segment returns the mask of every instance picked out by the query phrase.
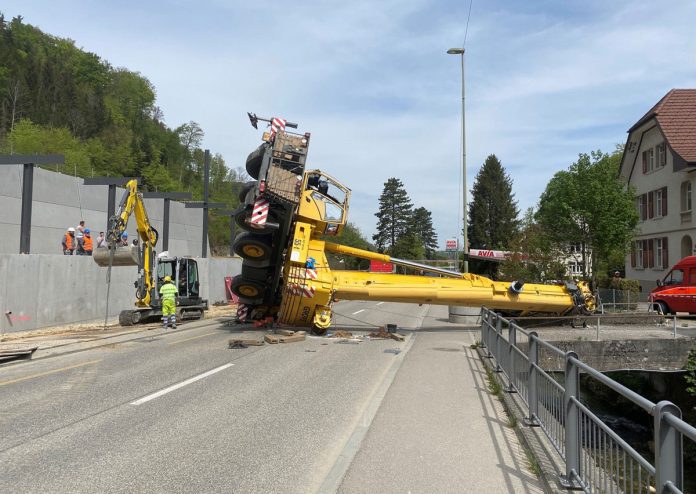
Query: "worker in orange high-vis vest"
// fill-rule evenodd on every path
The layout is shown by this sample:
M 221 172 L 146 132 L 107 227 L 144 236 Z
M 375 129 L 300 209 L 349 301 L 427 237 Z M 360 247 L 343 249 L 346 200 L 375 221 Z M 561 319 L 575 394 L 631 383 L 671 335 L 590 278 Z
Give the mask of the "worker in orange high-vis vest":
M 91 236 L 91 232 L 89 228 L 85 228 L 83 234 L 82 248 L 83 252 L 82 253 L 83 255 L 92 256 L 93 248 L 93 240 Z
M 66 233 L 63 237 L 62 242 L 62 246 L 64 255 L 73 255 L 76 247 L 77 242 L 75 236 L 75 228 L 70 227 Z

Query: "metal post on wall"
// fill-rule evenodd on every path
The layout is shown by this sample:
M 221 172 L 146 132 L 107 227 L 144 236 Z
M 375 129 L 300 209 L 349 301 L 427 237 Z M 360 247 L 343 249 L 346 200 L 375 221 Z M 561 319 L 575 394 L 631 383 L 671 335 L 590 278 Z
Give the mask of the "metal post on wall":
M 143 192 L 143 198 L 152 199 L 164 199 L 163 212 L 162 245 L 162 251 L 167 251 L 168 249 L 170 214 L 170 203 L 172 199 L 175 200 L 191 199 L 191 193 L 185 192 Z
M 108 224 L 111 217 L 114 216 L 116 207 L 116 190 L 117 186 L 123 186 L 128 182 L 132 180 L 137 180 L 140 185 L 142 179 L 139 177 L 108 177 L 104 176 L 102 177 L 93 177 L 84 179 L 84 185 L 88 185 L 90 186 L 95 185 L 108 186 L 107 219 L 105 229 L 108 228 Z
M 204 181 L 204 197 L 202 202 L 188 202 L 184 204 L 186 208 L 203 208 L 202 235 L 202 241 L 201 258 L 207 258 L 208 230 L 208 209 L 217 209 L 226 207 L 226 204 L 222 203 L 212 203 L 208 202 L 209 196 L 209 179 L 210 157 L 210 152 L 206 148 L 205 152 Z
M 20 237 L 20 243 L 19 254 L 30 254 L 31 226 L 33 191 L 33 174 L 35 165 L 43 165 L 47 164 L 56 165 L 65 165 L 64 156 L 59 154 L 50 154 L 48 155 L 0 155 L 0 165 L 23 165 L 23 174 L 21 204 Z

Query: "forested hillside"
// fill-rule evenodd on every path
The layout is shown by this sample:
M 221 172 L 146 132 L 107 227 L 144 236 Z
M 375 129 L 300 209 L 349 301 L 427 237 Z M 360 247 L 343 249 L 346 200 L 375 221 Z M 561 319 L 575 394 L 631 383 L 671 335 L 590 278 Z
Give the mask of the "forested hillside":
M 78 49 L 73 41 L 52 36 L 26 23 L 19 17 L 7 21 L 0 13 L 0 153 L 63 153 L 67 163 L 60 171 L 83 177 L 98 176 L 140 176 L 147 190 L 192 192 L 194 199 L 201 199 L 203 187 L 203 151 L 200 146 L 204 135 L 203 129 L 193 121 L 171 128 L 165 125 L 162 110 L 156 106 L 156 90 L 144 75 L 121 68 L 115 68 L 97 55 Z M 237 207 L 239 184 L 247 178 L 241 169 L 229 170 L 221 154 L 213 153 L 210 188 L 211 200 L 225 203 L 231 208 Z M 211 211 L 210 241 L 215 252 L 226 254 L 229 243 L 229 217 L 218 217 Z

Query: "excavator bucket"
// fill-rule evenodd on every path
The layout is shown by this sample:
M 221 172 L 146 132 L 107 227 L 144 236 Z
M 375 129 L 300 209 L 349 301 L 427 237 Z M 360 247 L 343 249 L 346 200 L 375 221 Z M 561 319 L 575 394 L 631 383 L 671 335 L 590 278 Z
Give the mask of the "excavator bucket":
M 138 246 L 131 245 L 127 246 L 116 247 L 111 264 L 113 266 L 135 266 L 139 265 L 138 258 L 139 260 Z M 97 265 L 104 267 L 109 267 L 111 250 L 107 248 L 98 248 L 93 251 L 93 258 Z

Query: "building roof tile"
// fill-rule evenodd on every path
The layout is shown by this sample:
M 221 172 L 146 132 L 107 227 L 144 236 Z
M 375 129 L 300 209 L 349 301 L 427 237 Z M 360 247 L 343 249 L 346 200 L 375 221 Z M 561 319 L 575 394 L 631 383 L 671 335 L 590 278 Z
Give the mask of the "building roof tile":
M 629 130 L 629 133 L 653 117 L 656 119 L 670 147 L 688 163 L 696 163 L 696 89 L 672 89 Z

